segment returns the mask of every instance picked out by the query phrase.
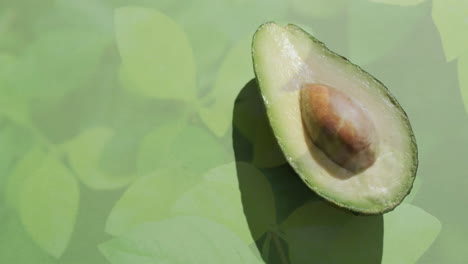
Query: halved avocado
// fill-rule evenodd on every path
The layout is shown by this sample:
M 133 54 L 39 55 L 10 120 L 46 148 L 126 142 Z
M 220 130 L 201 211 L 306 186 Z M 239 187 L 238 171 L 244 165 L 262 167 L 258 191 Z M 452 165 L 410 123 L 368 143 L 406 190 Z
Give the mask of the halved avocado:
M 417 148 L 413 132 L 405 112 L 383 84 L 366 72 L 343 57 L 331 51 L 321 42 L 295 25 L 280 26 L 271 22 L 261 25 L 253 37 L 252 52 L 255 72 L 273 132 L 288 162 L 307 185 L 320 196 L 341 207 L 363 214 L 378 214 L 390 211 L 400 204 L 411 189 L 416 175 L 418 161 L 417 156 Z

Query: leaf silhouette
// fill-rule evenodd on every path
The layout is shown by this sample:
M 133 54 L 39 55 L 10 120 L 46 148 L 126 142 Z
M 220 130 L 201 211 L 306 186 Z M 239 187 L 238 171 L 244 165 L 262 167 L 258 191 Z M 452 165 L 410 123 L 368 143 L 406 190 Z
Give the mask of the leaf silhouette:
M 247 263 L 251 264 L 262 263 L 251 249 L 245 244 L 234 234 L 223 226 L 209 220 L 197 217 L 180 216 L 162 220 L 158 222 L 151 222 L 142 224 L 130 231 L 117 238 L 104 243 L 99 246 L 100 250 L 112 264 L 124 264 L 137 263 L 141 264 L 160 263 L 197 263 L 214 264 L 223 263 L 230 264 Z
M 123 7 L 116 9 L 114 18 L 117 42 L 122 60 L 122 73 L 132 84 L 125 87 L 145 96 L 168 99 L 194 100 L 196 84 L 194 60 L 190 43 L 181 27 L 170 18 L 163 14 L 153 9 L 138 7 Z

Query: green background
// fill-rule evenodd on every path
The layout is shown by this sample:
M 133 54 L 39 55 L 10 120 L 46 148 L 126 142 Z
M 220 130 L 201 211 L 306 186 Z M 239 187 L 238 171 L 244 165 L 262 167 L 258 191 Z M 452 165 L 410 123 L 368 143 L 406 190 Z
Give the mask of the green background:
M 216 263 L 389 263 L 468 263 L 467 169 L 468 143 L 468 1 L 462 0 L 203 0 L 196 1 L 151 0 L 3 0 L 0 7 L 0 263 L 30 264 L 43 263 L 83 264 Z M 331 206 L 312 193 L 286 163 L 272 135 L 255 82 L 250 53 L 251 37 L 259 25 L 268 21 L 297 24 L 313 34 L 330 48 L 364 68 L 388 86 L 408 114 L 418 142 L 420 164 L 414 190 L 397 209 L 382 216 L 357 216 Z

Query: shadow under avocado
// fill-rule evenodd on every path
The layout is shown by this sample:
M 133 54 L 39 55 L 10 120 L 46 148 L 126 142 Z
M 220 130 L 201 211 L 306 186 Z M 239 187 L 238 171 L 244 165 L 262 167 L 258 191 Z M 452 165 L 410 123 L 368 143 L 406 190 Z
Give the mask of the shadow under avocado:
M 277 159 L 283 155 L 274 138 L 269 125 L 262 99 L 255 78 L 246 84 L 237 97 L 234 106 L 232 139 L 236 162 L 246 162 L 263 173 L 269 181 L 274 198 L 274 206 L 262 205 L 265 201 L 258 198 L 265 196 L 255 192 L 251 185 L 255 181 L 249 177 L 262 177 L 257 174 L 248 173 L 242 166 L 237 166 L 237 172 L 244 211 L 252 234 L 257 238 L 255 245 L 266 263 L 271 264 L 345 263 L 355 263 L 366 264 L 381 263 L 383 244 L 383 219 L 382 215 L 372 216 L 357 216 L 343 209 L 337 208 L 322 199 L 307 187 L 284 159 Z M 276 217 L 269 226 L 259 226 L 258 218 L 271 212 L 258 212 L 259 208 L 266 208 L 261 210 L 269 210 L 274 207 Z M 260 163 L 256 162 L 258 153 L 254 153 L 262 144 L 262 155 L 272 159 Z M 271 142 L 271 146 L 265 146 L 264 142 Z M 270 166 L 261 166 L 266 163 Z M 262 234 L 259 238 L 256 234 Z

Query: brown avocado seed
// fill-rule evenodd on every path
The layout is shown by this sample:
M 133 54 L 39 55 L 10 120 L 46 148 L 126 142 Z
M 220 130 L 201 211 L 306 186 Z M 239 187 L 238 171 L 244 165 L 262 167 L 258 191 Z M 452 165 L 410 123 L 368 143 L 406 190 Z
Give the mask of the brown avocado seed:
M 360 105 L 340 91 L 324 84 L 306 84 L 301 88 L 300 95 L 300 104 L 303 123 L 305 127 L 306 133 L 311 141 L 315 145 L 334 162 L 341 167 L 353 172 L 358 172 L 367 169 L 375 162 L 377 145 L 376 131 L 374 125 Z

